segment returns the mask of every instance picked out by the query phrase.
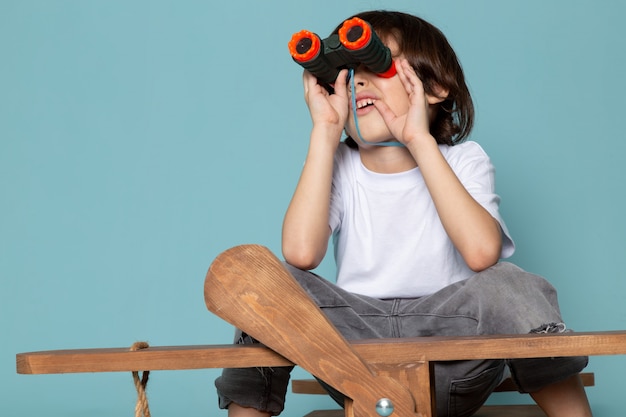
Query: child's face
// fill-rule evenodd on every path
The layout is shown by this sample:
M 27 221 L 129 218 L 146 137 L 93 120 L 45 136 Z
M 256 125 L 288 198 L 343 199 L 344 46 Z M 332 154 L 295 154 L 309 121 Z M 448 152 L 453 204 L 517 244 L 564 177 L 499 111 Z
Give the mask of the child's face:
M 357 116 L 361 135 L 367 142 L 379 142 L 395 140 L 388 128 L 381 115 L 372 103 L 376 100 L 382 100 L 398 117 L 405 115 L 409 108 L 409 95 L 405 87 L 397 75 L 390 78 L 383 78 L 367 70 L 364 66 L 360 66 L 354 73 L 354 83 L 356 94 Z M 350 100 L 350 109 L 348 121 L 345 130 L 352 138 L 357 138 L 352 106 L 352 100 Z M 382 40 L 390 48 L 393 59 L 404 58 L 399 52 L 397 42 L 391 37 Z M 352 84 L 350 80 L 348 90 Z
M 356 113 L 359 124 L 359 130 L 364 140 L 368 142 L 381 142 L 395 140 L 381 115 L 373 104 L 374 101 L 383 101 L 398 118 L 407 114 L 410 104 L 409 93 L 397 74 L 389 79 L 381 77 L 367 70 L 364 66 L 360 66 L 354 73 L 354 85 L 356 92 Z M 431 123 L 436 113 L 435 105 L 443 100 L 449 93 L 440 87 L 440 97 L 424 94 L 429 106 L 426 107 L 426 116 Z M 350 97 L 350 110 L 348 120 L 345 129 L 347 134 L 352 138 L 357 139 L 350 89 L 348 84 L 348 93 Z M 392 36 L 382 40 L 391 51 L 394 61 L 404 57 L 404 54 L 400 53 L 398 44 Z

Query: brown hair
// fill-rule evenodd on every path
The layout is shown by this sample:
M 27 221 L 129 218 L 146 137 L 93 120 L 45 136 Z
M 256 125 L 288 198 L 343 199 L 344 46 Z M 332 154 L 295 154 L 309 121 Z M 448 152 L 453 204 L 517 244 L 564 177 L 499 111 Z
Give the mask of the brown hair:
M 401 12 L 378 10 L 359 13 L 352 17 L 358 17 L 369 23 L 381 39 L 392 37 L 398 44 L 399 52 L 406 57 L 423 83 L 425 92 L 436 96 L 437 87 L 450 91 L 447 98 L 440 103 L 436 116 L 430 127 L 431 133 L 439 144 L 454 145 L 461 142 L 467 138 L 473 126 L 474 116 L 474 109 L 473 102 L 464 78 L 464 73 L 455 53 L 445 36 L 440 30 L 428 22 L 418 17 Z M 353 146 L 357 145 L 352 139 L 348 138 L 347 143 Z

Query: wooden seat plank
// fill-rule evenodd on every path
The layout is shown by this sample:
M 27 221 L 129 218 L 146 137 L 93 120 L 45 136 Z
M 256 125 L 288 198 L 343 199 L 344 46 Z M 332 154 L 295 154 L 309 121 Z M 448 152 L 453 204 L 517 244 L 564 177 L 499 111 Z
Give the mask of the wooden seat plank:
M 504 359 L 586 355 L 590 356 L 626 354 L 626 331 L 603 331 L 544 335 L 515 335 L 448 337 L 434 337 L 364 340 L 351 342 L 351 347 L 365 361 L 372 364 L 393 364 L 418 362 L 422 360 L 435 361 L 482 359 Z M 17 372 L 21 374 L 41 374 L 154 370 L 170 370 L 267 366 L 285 366 L 293 364 L 270 349 L 260 346 L 222 345 L 191 345 L 187 346 L 173 346 L 151 347 L 137 351 L 131 351 L 127 348 L 57 350 L 21 353 L 16 355 Z
M 262 366 L 288 366 L 293 364 L 271 349 L 258 345 L 190 345 L 186 346 L 169 346 L 151 347 L 131 352 L 128 348 L 112 348 L 57 350 L 22 353 L 16 355 L 17 373 L 22 374 L 48 374 L 71 373 L 100 372 L 113 372 L 155 370 L 181 370 L 215 368 L 253 367 Z
M 618 355 L 626 353 L 626 330 L 616 331 L 574 332 L 557 334 L 491 335 L 469 336 L 441 336 L 409 338 L 391 338 L 371 340 L 353 341 L 352 345 L 359 355 L 370 363 L 409 363 L 422 355 L 429 361 L 467 360 L 480 359 L 505 359 L 574 356 Z

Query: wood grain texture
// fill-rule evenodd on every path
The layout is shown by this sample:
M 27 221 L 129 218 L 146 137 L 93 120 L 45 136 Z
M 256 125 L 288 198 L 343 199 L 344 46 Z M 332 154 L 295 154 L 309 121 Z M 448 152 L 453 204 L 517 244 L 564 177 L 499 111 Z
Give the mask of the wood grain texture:
M 137 351 L 131 351 L 127 348 L 104 348 L 44 351 L 20 353 L 16 355 L 17 373 L 22 374 L 47 374 L 101 372 L 126 372 L 150 370 L 176 370 L 270 366 L 290 366 L 292 363 L 274 351 L 263 346 L 237 345 L 189 345 L 187 346 L 169 346 L 151 347 Z
M 371 364 L 408 363 L 421 360 L 434 361 L 442 360 L 491 359 L 587 355 L 609 355 L 626 354 L 626 331 L 574 333 L 565 335 L 517 336 L 435 337 L 402 339 L 389 339 L 354 341 L 350 343 L 353 350 L 364 361 Z M 158 346 L 132 352 L 127 348 L 103 348 L 41 351 L 18 353 L 16 357 L 17 372 L 21 374 L 45 374 L 95 372 L 114 372 L 152 370 L 173 370 L 264 366 L 288 366 L 294 363 L 274 351 L 262 346 L 222 345 L 183 345 L 179 346 Z
M 369 366 L 352 348 L 276 257 L 267 248 L 257 245 L 246 245 L 230 249 L 218 256 L 209 269 L 205 282 L 205 301 L 208 309 L 309 372 L 326 381 L 353 401 L 348 414 L 353 413 L 361 417 L 377 417 L 375 410 L 376 402 L 383 397 L 391 400 L 398 414 L 408 416 L 415 414 L 414 400 L 408 390 L 395 379 L 386 375 L 376 375 Z M 421 361 L 412 361 L 412 367 L 417 367 Z

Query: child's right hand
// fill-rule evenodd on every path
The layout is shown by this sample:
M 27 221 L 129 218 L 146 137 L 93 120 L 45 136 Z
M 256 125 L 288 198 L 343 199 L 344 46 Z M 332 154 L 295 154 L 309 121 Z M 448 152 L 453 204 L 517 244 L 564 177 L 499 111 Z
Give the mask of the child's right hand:
M 319 127 L 330 129 L 330 133 L 335 133 L 340 137 L 346 123 L 349 111 L 349 101 L 347 89 L 347 78 L 348 70 L 341 70 L 334 85 L 333 85 L 335 91 L 332 95 L 321 85 L 318 82 L 317 78 L 308 71 L 304 70 L 303 77 L 305 100 L 310 112 L 314 127 Z

